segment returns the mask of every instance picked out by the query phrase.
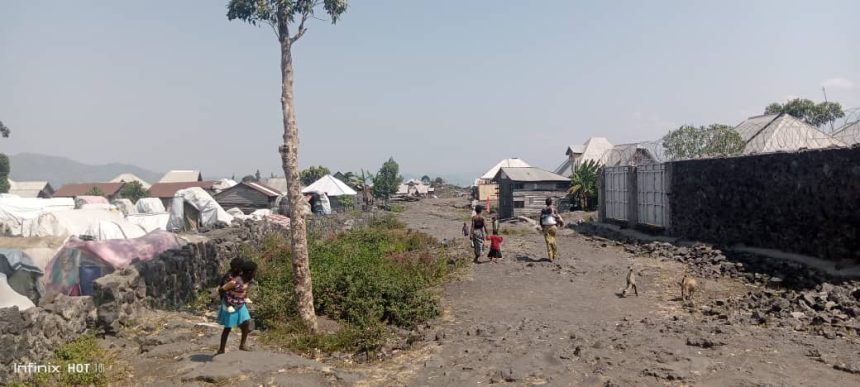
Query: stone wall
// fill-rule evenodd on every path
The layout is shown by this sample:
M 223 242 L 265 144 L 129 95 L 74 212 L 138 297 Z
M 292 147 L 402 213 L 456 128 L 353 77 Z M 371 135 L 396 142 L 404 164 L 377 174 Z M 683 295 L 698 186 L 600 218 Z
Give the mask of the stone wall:
M 22 312 L 15 308 L 0 308 L 0 386 L 9 378 L 13 363 L 39 362 L 48 359 L 57 345 L 70 341 L 88 331 L 102 332 L 106 334 L 114 334 L 124 327 L 132 325 L 143 309 L 149 307 L 173 309 L 188 304 L 196 298 L 199 292 L 215 287 L 228 261 L 239 255 L 244 244 L 259 245 L 270 232 L 287 232 L 284 228 L 275 223 L 247 221 L 233 227 L 211 231 L 180 249 L 167 251 L 148 262 L 139 262 L 126 269 L 101 277 L 94 282 L 94 293 L 92 297 L 69 297 L 61 295 L 49 300 L 42 300 L 39 307 Z
M 830 260 L 850 259 L 860 262 L 860 147 L 727 158 L 670 162 L 672 170 L 671 191 L 672 234 L 688 239 L 724 244 L 742 243 L 749 246 L 769 248 L 809 255 Z

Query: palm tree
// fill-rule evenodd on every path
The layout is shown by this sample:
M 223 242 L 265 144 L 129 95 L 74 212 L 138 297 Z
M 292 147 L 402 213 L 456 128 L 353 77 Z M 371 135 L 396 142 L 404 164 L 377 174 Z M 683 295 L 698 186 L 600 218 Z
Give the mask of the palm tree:
M 599 165 L 593 160 L 589 160 L 577 166 L 572 170 L 571 185 L 569 192 L 579 201 L 580 207 L 585 211 L 588 207 L 588 202 L 593 198 L 597 196 L 597 189 Z

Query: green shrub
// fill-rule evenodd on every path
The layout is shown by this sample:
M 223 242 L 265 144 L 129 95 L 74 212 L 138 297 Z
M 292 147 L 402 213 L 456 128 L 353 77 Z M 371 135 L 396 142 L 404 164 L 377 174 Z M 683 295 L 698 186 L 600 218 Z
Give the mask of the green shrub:
M 386 324 L 410 329 L 440 313 L 438 297 L 429 289 L 441 282 L 454 268 L 438 241 L 426 234 L 405 229 L 403 224 L 390 217 L 375 218 L 369 227 L 355 229 L 329 238 L 310 237 L 309 248 L 315 306 L 317 313 L 339 321 L 344 328 L 332 335 L 311 335 L 300 326 L 294 306 L 291 257 L 289 244 L 283 235 L 270 236 L 257 252 L 250 254 L 259 264 L 256 290 L 254 315 L 261 327 L 268 328 L 271 339 L 300 351 L 316 348 L 326 351 L 345 350 L 372 351 L 384 341 Z
M 128 374 L 128 367 L 117 363 L 115 354 L 110 350 L 100 347 L 94 335 L 86 334 L 62 345 L 55 350 L 53 357 L 46 363 L 59 366 L 60 373 L 38 373 L 31 379 L 18 384 L 22 386 L 105 386 L 109 384 L 126 378 Z M 71 373 L 67 372 L 69 365 L 88 365 L 89 372 Z

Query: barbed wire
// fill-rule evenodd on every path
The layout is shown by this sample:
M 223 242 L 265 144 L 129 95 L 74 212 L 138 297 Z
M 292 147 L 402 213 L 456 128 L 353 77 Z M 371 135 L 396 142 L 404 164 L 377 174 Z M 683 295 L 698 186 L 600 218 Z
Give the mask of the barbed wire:
M 789 115 L 764 115 L 750 118 L 733 128 L 740 136 L 743 143 L 739 149 L 723 144 L 712 143 L 707 141 L 726 141 L 718 136 L 705 136 L 680 145 L 693 151 L 678 152 L 678 144 L 667 143 L 668 135 L 653 141 L 617 145 L 603 154 L 600 160 L 601 164 L 608 167 L 619 166 L 632 166 L 683 160 L 787 152 L 795 152 L 805 150 L 860 146 L 860 107 L 844 109 L 844 116 L 831 122 L 824 122 L 818 127 L 809 124 L 803 120 Z M 818 121 L 813 118 L 812 122 Z

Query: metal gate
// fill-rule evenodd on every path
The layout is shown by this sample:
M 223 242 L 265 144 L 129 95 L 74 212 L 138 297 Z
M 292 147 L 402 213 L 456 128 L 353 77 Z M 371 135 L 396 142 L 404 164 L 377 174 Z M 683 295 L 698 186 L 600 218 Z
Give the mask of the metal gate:
M 668 186 L 665 164 L 658 164 L 640 165 L 637 169 L 637 193 L 638 215 L 638 223 L 656 227 L 665 227 L 669 226 L 669 209 Z
M 605 189 L 606 198 L 605 202 L 606 210 L 606 218 L 624 221 L 628 220 L 627 211 L 628 199 L 627 201 L 628 189 L 628 174 L 632 172 L 632 167 L 626 166 L 621 166 L 617 167 L 608 167 L 604 168 Z

